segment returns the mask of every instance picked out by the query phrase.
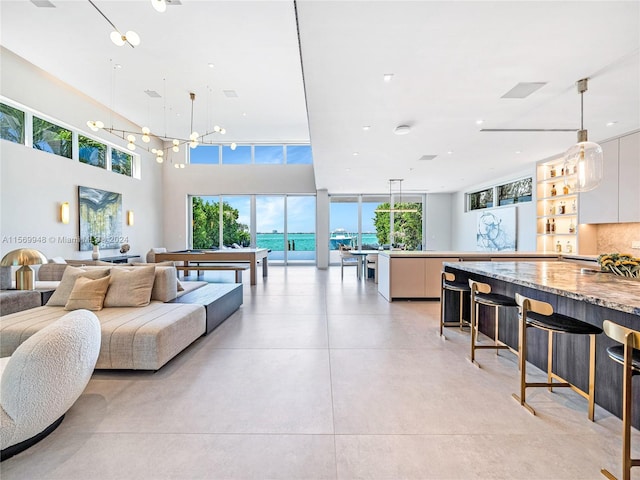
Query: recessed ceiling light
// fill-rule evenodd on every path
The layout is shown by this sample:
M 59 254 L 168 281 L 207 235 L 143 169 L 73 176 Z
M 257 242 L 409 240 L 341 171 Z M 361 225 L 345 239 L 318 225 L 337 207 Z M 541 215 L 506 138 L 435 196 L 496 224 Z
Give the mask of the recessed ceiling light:
M 451 150 L 447 152 L 447 154 L 452 155 L 453 154 L 453 150 L 452 152 Z
M 244 111 L 242 114 L 243 117 L 246 117 L 247 115 L 246 111 L 245 113 Z
M 479 125 L 483 124 L 484 121 L 482 119 L 478 119 L 477 121 L 476 119 L 476 124 Z
M 610 121 L 606 123 L 606 126 L 612 126 L 618 123 L 617 121 Z
M 518 150 L 519 151 L 515 151 L 516 154 L 520 154 L 522 152 Z
M 353 156 L 358 156 L 359 154 L 359 152 L 353 152 Z
M 212 63 L 208 63 L 208 67 L 210 68 L 214 68 L 214 64 Z
M 361 128 L 365 131 L 366 131 L 370 130 L 371 126 L 367 125 L 366 125 Z
M 117 69 L 121 69 L 122 67 L 122 65 L 120 64 L 116 64 L 113 66 Z
M 408 125 L 399 125 L 394 129 L 394 133 L 397 135 L 404 135 L 408 134 L 411 130 L 411 127 Z
M 383 80 L 388 83 L 391 82 L 394 76 L 394 74 L 392 73 L 387 73 L 383 75 Z

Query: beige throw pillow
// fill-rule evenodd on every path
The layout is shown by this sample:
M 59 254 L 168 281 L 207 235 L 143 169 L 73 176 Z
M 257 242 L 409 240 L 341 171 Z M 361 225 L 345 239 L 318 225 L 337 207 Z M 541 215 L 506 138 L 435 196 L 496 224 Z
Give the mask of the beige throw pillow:
M 78 277 L 85 277 L 91 279 L 96 279 L 106 277 L 110 272 L 110 268 L 96 268 L 86 269 L 81 267 L 67 266 L 63 274 L 58 287 L 57 287 L 46 305 L 49 306 L 65 306 L 74 287 L 76 281 Z
M 111 273 L 111 281 L 104 302 L 104 307 L 135 307 L 149 305 L 155 277 L 155 266 L 145 266 L 130 269 L 124 268 L 112 268 Z
M 105 297 L 110 281 L 110 275 L 102 278 L 93 280 L 85 277 L 78 277 L 66 303 L 65 310 L 70 310 L 85 309 L 93 311 L 102 310 Z

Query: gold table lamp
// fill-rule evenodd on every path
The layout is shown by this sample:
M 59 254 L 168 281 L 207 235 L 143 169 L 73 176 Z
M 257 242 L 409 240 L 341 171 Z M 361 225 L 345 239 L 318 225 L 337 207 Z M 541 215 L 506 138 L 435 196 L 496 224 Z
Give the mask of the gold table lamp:
M 0 266 L 6 267 L 17 266 L 22 266 L 16 272 L 16 289 L 21 290 L 30 290 L 34 289 L 34 273 L 30 266 L 31 265 L 48 263 L 45 255 L 34 249 L 21 248 L 10 252 L 5 255 L 0 262 Z

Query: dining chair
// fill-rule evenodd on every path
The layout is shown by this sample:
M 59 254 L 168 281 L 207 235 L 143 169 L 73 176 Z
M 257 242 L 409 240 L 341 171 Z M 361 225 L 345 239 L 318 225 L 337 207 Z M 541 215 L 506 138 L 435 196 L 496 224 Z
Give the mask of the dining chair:
M 340 245 L 341 269 L 341 279 L 345 278 L 344 277 L 344 266 L 354 266 L 359 267 L 359 262 L 357 256 L 351 254 L 349 250 L 342 245 Z M 359 278 L 359 269 L 357 269 L 358 275 Z

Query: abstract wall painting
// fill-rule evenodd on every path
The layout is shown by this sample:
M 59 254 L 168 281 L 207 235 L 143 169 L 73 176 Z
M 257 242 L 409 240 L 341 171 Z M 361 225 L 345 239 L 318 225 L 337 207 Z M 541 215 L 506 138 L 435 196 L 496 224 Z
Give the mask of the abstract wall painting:
M 111 192 L 89 187 L 79 186 L 79 222 L 80 230 L 79 234 L 80 240 L 79 244 L 81 251 L 91 250 L 93 246 L 90 241 L 92 236 L 99 239 L 99 248 L 104 249 L 120 248 L 122 241 L 122 194 Z
M 478 212 L 476 243 L 478 251 L 516 251 L 516 207 L 509 207 L 486 211 Z

